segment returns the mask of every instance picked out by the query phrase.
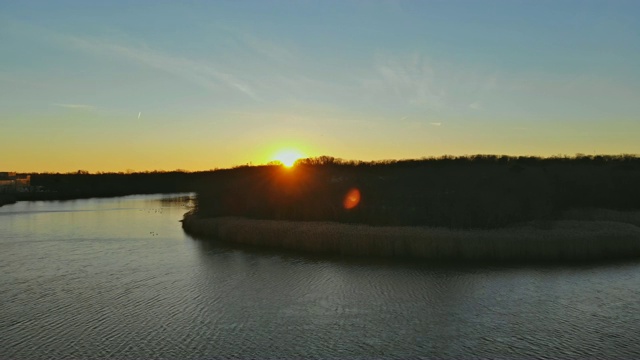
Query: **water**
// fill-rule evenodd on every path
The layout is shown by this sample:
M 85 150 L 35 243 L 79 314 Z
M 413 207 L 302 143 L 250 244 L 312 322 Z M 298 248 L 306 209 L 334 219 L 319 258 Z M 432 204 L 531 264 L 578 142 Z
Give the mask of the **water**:
M 0 208 L 0 359 L 87 358 L 125 358 L 282 357 L 437 357 L 460 358 L 480 357 L 525 358 L 640 358 L 640 262 L 578 266 L 520 266 L 440 265 L 373 260 L 318 257 L 272 251 L 259 251 L 193 240 L 183 233 L 178 221 L 189 206 L 189 196 L 151 195 L 106 199 L 93 199 L 62 202 L 22 202 Z

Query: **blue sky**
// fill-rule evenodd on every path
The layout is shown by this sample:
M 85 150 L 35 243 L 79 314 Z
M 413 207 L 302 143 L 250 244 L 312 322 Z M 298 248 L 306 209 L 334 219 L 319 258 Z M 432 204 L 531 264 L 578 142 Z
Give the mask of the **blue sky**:
M 0 4 L 0 142 L 21 151 L 0 160 L 0 167 L 20 171 L 97 171 L 203 169 L 269 161 L 280 149 L 293 148 L 309 156 L 327 155 L 363 160 L 473 154 L 547 155 L 585 153 L 639 153 L 640 123 L 640 1 L 325 1 L 113 1 L 106 3 L 79 1 L 19 1 Z

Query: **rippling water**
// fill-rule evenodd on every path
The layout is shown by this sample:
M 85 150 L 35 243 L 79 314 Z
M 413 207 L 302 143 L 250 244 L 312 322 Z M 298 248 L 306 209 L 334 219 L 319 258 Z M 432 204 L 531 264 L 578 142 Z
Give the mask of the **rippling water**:
M 456 266 L 303 256 L 296 254 L 249 250 L 193 240 L 184 235 L 178 221 L 189 206 L 189 196 L 150 195 L 60 202 L 22 202 L 0 208 L 0 358 L 121 358 L 286 357 L 468 357 L 640 358 L 640 263 L 581 266 Z

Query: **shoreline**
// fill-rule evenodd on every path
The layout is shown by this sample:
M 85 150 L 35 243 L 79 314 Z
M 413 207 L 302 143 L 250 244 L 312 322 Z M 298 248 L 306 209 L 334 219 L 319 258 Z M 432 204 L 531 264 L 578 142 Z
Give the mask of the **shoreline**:
M 531 223 L 498 229 L 486 230 L 475 229 L 461 230 L 435 227 L 377 226 L 328 222 L 304 222 L 273 220 L 260 220 L 236 217 L 203 218 L 191 213 L 186 213 L 181 224 L 186 233 L 194 238 L 218 240 L 230 243 L 316 253 L 356 256 L 412 258 L 435 260 L 491 260 L 508 261 L 519 260 L 550 261 L 565 260 L 576 261 L 639 258 L 640 254 L 640 227 L 633 223 L 598 219 L 598 212 L 589 212 L 591 218 L 586 220 L 567 219 L 549 222 L 542 226 Z M 639 217 L 640 213 L 632 213 L 631 218 Z
M 13 194 L 2 193 L 1 195 L 0 193 L 0 207 L 4 205 L 7 205 L 16 203 L 17 200 L 15 196 L 13 196 Z
M 129 192 L 117 194 L 93 193 L 74 194 L 50 192 L 34 192 L 32 193 L 27 192 L 23 193 L 0 193 L 0 208 L 4 205 L 10 205 L 20 201 L 36 202 L 41 201 L 51 202 L 96 199 L 112 198 L 142 195 L 173 194 L 193 194 L 193 192 L 165 192 L 143 193 L 138 192 L 134 193 Z

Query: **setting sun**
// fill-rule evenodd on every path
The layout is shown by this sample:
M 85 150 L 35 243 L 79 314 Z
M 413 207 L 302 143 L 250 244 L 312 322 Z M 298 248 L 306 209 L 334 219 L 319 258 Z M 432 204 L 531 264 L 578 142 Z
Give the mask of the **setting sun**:
M 304 157 L 305 156 L 298 151 L 293 149 L 288 149 L 280 151 L 274 155 L 273 159 L 280 162 L 286 167 L 292 167 L 296 161 Z

